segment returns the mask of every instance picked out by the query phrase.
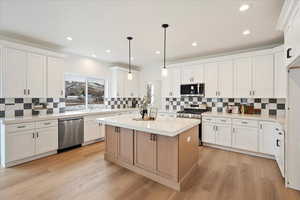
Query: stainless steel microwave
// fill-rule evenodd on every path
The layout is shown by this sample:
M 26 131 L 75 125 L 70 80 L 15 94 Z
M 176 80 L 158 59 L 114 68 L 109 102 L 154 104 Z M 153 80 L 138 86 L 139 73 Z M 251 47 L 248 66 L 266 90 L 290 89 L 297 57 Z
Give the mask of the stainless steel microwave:
M 203 83 L 198 83 L 196 84 L 182 84 L 180 87 L 180 92 L 181 96 L 204 96 L 205 94 L 205 84 Z

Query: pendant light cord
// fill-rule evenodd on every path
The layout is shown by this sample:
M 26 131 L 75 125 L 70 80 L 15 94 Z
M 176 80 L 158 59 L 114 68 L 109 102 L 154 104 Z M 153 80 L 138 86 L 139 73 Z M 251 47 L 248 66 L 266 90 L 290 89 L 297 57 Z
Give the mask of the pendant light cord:
M 130 37 L 127 37 L 127 38 L 129 42 L 129 73 L 131 73 L 131 40 L 134 38 Z
M 162 68 L 166 69 L 166 43 L 167 37 L 166 39 L 167 34 L 166 36 L 166 29 L 170 26 L 167 24 L 163 24 L 162 26 L 164 29 L 164 58 L 163 63 L 164 61 L 164 67 Z

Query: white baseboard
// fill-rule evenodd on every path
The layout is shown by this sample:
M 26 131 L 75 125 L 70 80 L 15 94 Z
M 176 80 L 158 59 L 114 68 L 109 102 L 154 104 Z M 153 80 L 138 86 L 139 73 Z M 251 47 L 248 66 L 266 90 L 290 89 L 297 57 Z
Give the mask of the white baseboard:
M 104 141 L 104 137 L 102 138 L 101 138 L 94 140 L 88 141 L 83 143 L 82 146 L 84 146 L 92 144 L 98 142 Z
M 249 155 L 254 156 L 261 157 L 269 159 L 275 160 L 275 157 L 273 155 L 265 154 L 257 152 L 253 152 L 245 150 L 237 149 L 235 148 L 222 146 L 214 144 L 207 143 L 203 143 L 203 146 L 206 146 L 220 149 L 228 151 L 240 153 Z
M 35 160 L 41 158 L 56 154 L 57 154 L 57 150 L 55 150 L 53 151 L 37 155 L 27 158 L 15 161 L 12 161 L 4 164 L 4 166 L 1 166 L 5 168 L 10 167 L 21 164 L 27 162 Z

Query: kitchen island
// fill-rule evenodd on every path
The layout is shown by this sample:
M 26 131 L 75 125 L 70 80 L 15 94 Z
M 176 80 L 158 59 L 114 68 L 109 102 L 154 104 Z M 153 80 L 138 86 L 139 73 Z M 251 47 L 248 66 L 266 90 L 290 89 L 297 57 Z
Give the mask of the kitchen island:
M 159 117 L 154 121 L 143 121 L 133 120 L 138 116 L 134 115 L 123 115 L 121 116 L 102 118 L 97 119 L 99 123 L 105 124 L 105 139 L 106 145 L 104 158 L 109 161 L 119 165 L 164 185 L 179 191 L 183 188 L 188 179 L 192 176 L 197 166 L 198 156 L 198 138 L 200 119 L 189 119 L 166 117 Z

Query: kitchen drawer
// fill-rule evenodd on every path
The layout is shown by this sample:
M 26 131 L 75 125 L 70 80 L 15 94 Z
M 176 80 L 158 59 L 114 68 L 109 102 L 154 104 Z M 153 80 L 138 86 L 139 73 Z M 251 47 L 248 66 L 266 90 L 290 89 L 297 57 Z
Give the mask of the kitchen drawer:
M 40 121 L 36 122 L 36 127 L 37 129 L 51 127 L 58 127 L 58 121 L 56 120 L 52 120 L 50 121 Z
M 20 124 L 16 124 L 8 125 L 6 127 L 6 131 L 7 133 L 20 132 L 28 130 L 31 130 L 35 128 L 35 123 L 18 123 Z
M 215 122 L 221 124 L 231 124 L 231 122 L 232 122 L 230 118 L 215 118 Z
M 84 117 L 84 121 L 95 121 L 96 123 L 96 119 L 99 118 L 107 117 L 109 116 L 104 114 L 102 115 L 94 115 L 86 116 Z
M 242 126 L 257 127 L 258 127 L 258 121 L 256 120 L 238 119 L 233 119 L 233 124 L 235 125 Z
M 202 120 L 202 122 L 207 123 L 215 123 L 216 119 L 217 118 L 209 117 L 203 117 Z

